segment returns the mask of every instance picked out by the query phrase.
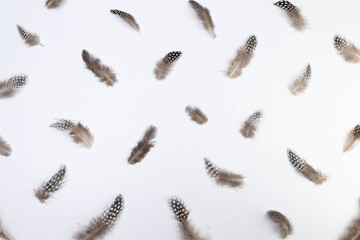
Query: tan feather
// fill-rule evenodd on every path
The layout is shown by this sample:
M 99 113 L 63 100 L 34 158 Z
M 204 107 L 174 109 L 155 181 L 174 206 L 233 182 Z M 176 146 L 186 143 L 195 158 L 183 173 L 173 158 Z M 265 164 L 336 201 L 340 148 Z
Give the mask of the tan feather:
M 301 14 L 300 10 L 290 2 L 288 1 L 279 1 L 273 4 L 285 10 L 288 16 L 292 22 L 293 27 L 298 30 L 301 31 L 305 30 L 307 26 L 307 23 L 303 16 Z
M 12 149 L 10 145 L 0 136 L 0 155 L 6 156 L 7 157 L 11 155 L 12 151 Z
M 312 72 L 310 64 L 308 64 L 304 73 L 296 79 L 290 88 L 291 93 L 294 95 L 298 95 L 305 91 L 305 90 L 308 86 L 309 81 L 311 77 Z
M 287 217 L 278 211 L 274 210 L 269 210 L 267 213 L 267 215 L 271 221 L 272 221 L 278 225 L 281 235 L 282 238 L 284 239 L 289 235 L 293 233 L 293 228 L 291 223 Z
M 111 13 L 117 15 L 133 28 L 137 31 L 140 31 L 140 28 L 134 17 L 130 14 L 126 12 L 115 9 L 110 10 Z
M 208 120 L 207 116 L 198 108 L 197 107 L 187 106 L 185 110 L 187 114 L 191 117 L 191 120 L 196 122 L 197 123 L 201 125 L 206 123 Z
M 171 70 L 173 66 L 174 62 L 175 62 L 181 57 L 182 53 L 183 52 L 177 51 L 173 51 L 171 52 L 170 52 L 163 58 L 159 61 L 158 61 L 154 70 L 154 74 L 155 74 L 157 80 L 164 80 L 167 76 Z
M 111 68 L 107 66 L 102 64 L 100 59 L 93 56 L 87 51 L 83 49 L 82 53 L 82 57 L 86 65 L 87 69 L 88 69 L 94 73 L 99 79 L 99 81 L 104 83 L 108 86 L 113 86 L 117 81 L 116 76 Z
M 243 68 L 245 68 L 250 62 L 250 61 L 254 55 L 254 52 L 257 45 L 257 41 L 256 36 L 252 35 L 254 36 L 250 36 L 245 45 L 246 46 L 242 46 L 237 52 L 237 54 L 235 57 L 231 62 L 226 74 L 230 78 L 235 78 L 239 77 L 242 73 Z
M 343 151 L 346 152 L 350 151 L 358 142 L 360 138 L 360 125 L 356 125 L 349 133 L 344 145 Z
M 23 75 L 19 75 L 15 76 L 10 78 L 10 79 L 3 81 L 0 82 L 0 98 L 8 98 L 14 96 L 21 88 L 27 84 L 27 76 Z
M 60 5 L 65 1 L 63 0 L 47 0 L 46 3 L 46 8 L 51 9 L 57 8 L 61 6 Z
M 338 52 L 347 62 L 356 63 L 360 62 L 360 50 L 352 43 L 347 41 L 346 39 L 339 36 L 335 36 L 334 39 L 334 46 Z
M 202 22 L 204 27 L 210 34 L 213 39 L 217 38 L 216 37 L 216 35 L 214 31 L 215 26 L 213 22 L 212 18 L 209 11 L 206 7 L 204 7 L 197 2 L 192 0 L 189 1 L 189 2 L 191 6 L 195 11 L 196 12 L 198 17 Z
M 0 220 L 0 238 L 6 240 L 14 240 L 16 239 L 12 236 L 11 235 L 2 223 Z
M 155 126 L 150 126 L 146 131 L 143 137 L 138 143 L 132 150 L 131 154 L 128 159 L 128 163 L 131 164 L 135 164 L 142 161 L 145 157 L 152 147 L 154 147 L 154 141 L 152 141 L 156 136 L 156 134 L 157 130 Z
M 360 238 L 360 216 L 357 216 L 348 227 L 346 230 L 345 234 L 342 236 L 341 236 L 340 240 L 359 240 Z
M 252 138 L 254 137 L 258 127 L 258 125 L 261 119 L 263 114 L 261 111 L 258 111 L 253 114 L 245 121 L 243 126 L 240 130 L 240 134 L 241 133 L 243 137 L 248 138 Z
M 33 33 L 27 32 L 24 28 L 19 25 L 17 25 L 17 28 L 20 35 L 25 42 L 27 44 L 31 47 L 32 46 L 39 45 L 44 46 L 40 43 L 39 39 L 38 35 L 37 35 Z

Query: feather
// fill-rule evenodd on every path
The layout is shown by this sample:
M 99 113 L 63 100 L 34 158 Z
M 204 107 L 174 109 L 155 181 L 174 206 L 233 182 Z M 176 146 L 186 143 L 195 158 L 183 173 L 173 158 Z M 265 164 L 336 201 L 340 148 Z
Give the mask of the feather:
M 63 0 L 47 0 L 46 3 L 46 8 L 51 9 L 57 8 L 61 6 L 60 5 L 65 1 Z
M 200 108 L 188 106 L 185 110 L 187 114 L 191 117 L 191 120 L 196 122 L 197 123 L 201 125 L 207 122 L 208 120 L 207 116 L 199 109 Z
M 167 76 L 169 72 L 170 72 L 175 61 L 176 61 L 181 57 L 182 53 L 181 51 L 174 51 L 170 52 L 163 58 L 159 61 L 158 61 L 154 70 L 154 74 L 155 74 L 157 80 L 164 80 Z
M 27 84 L 27 76 L 23 75 L 19 75 L 15 76 L 10 78 L 10 79 L 3 81 L 0 82 L 0 98 L 8 98 L 14 96 L 21 88 Z
M 108 86 L 113 86 L 117 81 L 116 76 L 111 68 L 107 66 L 102 64 L 100 59 L 93 56 L 88 52 L 88 51 L 84 50 L 82 52 L 82 56 L 83 60 L 85 63 L 87 68 L 91 71 L 99 78 L 100 82 L 104 83 Z
M 114 9 L 113 9 L 109 11 L 112 12 L 110 13 L 117 15 L 133 28 L 137 31 L 139 32 L 140 30 L 140 28 L 134 17 L 130 14 L 129 13 Z
M 316 170 L 311 166 L 303 159 L 298 156 L 295 152 L 290 149 L 287 150 L 288 156 L 288 158 L 290 162 L 296 169 L 299 172 L 305 177 L 309 180 L 316 184 L 321 184 L 325 181 L 327 180 L 327 176 L 320 172 L 321 171 Z
M 300 10 L 290 2 L 288 1 L 279 1 L 273 4 L 285 10 L 288 16 L 292 22 L 293 27 L 298 30 L 301 31 L 305 30 L 306 26 L 307 28 L 307 23 L 303 16 L 301 14 Z
M 248 39 L 245 45 L 239 48 L 235 57 L 231 62 L 229 67 L 227 71 L 227 76 L 230 78 L 236 78 L 240 76 L 241 76 L 243 68 L 244 68 L 249 64 L 251 60 L 254 55 L 254 51 L 255 51 L 257 45 L 257 41 L 256 36 L 252 35 Z
M 72 137 L 74 142 L 80 144 L 80 143 L 89 148 L 91 148 L 92 145 L 94 140 L 93 136 L 88 128 L 83 125 L 80 122 L 76 123 L 70 120 L 60 119 L 58 121 L 50 125 L 50 127 L 52 127 L 58 129 L 58 130 L 68 132 L 71 137 Z
M 208 159 L 204 157 L 204 160 L 206 171 L 209 176 L 216 181 L 217 184 L 225 186 L 234 187 L 232 188 L 242 187 L 244 183 L 243 181 L 244 177 L 242 175 L 235 173 L 229 171 L 224 169 L 219 168 L 215 165 Z
M 277 223 L 282 237 L 284 239 L 289 235 L 293 233 L 293 228 L 291 223 L 286 216 L 279 212 L 275 210 L 270 210 L 267 212 L 267 216 L 275 223 Z
M 132 151 L 128 159 L 128 163 L 131 164 L 135 164 L 142 161 L 145 157 L 152 147 L 154 147 L 154 141 L 152 141 L 156 136 L 156 134 L 157 130 L 155 126 L 150 126 L 146 131 L 143 137 L 132 150 Z
M 66 166 L 62 165 L 56 174 L 52 176 L 50 180 L 46 182 L 45 182 L 38 188 L 34 191 L 36 197 L 41 203 L 45 203 L 48 198 L 52 196 L 53 193 L 59 190 L 62 186 L 64 182 L 64 178 L 66 173 Z
M 201 235 L 198 230 L 196 230 L 194 226 L 190 221 L 188 218 L 190 213 L 190 212 L 185 205 L 182 200 L 176 197 L 172 197 L 169 201 L 170 208 L 171 208 L 177 220 L 179 225 L 179 229 L 181 237 L 182 240 L 207 240 L 210 238 L 202 236 Z
M 337 51 L 338 49 L 338 53 L 343 56 L 344 59 L 348 62 L 356 63 L 360 62 L 360 50 L 352 43 L 347 41 L 346 39 L 339 36 L 335 36 L 334 39 L 334 46 Z
M 308 86 L 309 81 L 311 77 L 312 71 L 310 64 L 308 64 L 304 73 L 296 79 L 290 88 L 291 93 L 294 95 L 298 95 L 305 91 L 305 90 Z
M 339 239 L 341 240 L 359 240 L 360 238 L 360 216 L 357 216 L 348 227 L 345 234 Z
M 30 33 L 25 30 L 24 29 L 24 28 L 19 25 L 17 25 L 17 28 L 20 35 L 27 45 L 28 44 L 31 48 L 31 46 L 40 45 L 44 47 L 41 43 L 40 43 L 38 35 L 34 34 L 35 33 Z
M 11 236 L 11 235 L 8 231 L 4 226 L 0 220 L 0 239 L 9 240 L 15 240 L 15 238 Z
M 202 22 L 204 27 L 210 34 L 213 39 L 217 38 L 216 37 L 216 35 L 214 31 L 215 26 L 213 22 L 212 18 L 209 11 L 206 7 L 204 7 L 197 2 L 192 0 L 189 1 L 189 2 L 191 6 L 195 11 L 198 17 Z
M 360 125 L 356 125 L 349 133 L 344 146 L 343 151 L 343 152 L 347 152 L 349 151 L 356 145 L 360 138 Z
M 241 133 L 243 137 L 248 138 L 253 138 L 258 127 L 258 125 L 262 117 L 263 113 L 261 111 L 257 111 L 251 115 L 244 123 L 243 127 L 240 129 L 240 133 Z
M 11 155 L 12 151 L 12 149 L 10 145 L 0 136 L 0 155 L 6 156 L 7 157 Z
M 99 216 L 92 219 L 88 225 L 84 227 L 76 233 L 74 235 L 74 239 L 79 240 L 88 240 L 103 239 L 105 235 L 106 235 L 111 231 L 114 226 L 116 221 L 119 217 L 124 207 L 124 199 L 120 193 L 115 199 L 111 206 L 106 210 Z

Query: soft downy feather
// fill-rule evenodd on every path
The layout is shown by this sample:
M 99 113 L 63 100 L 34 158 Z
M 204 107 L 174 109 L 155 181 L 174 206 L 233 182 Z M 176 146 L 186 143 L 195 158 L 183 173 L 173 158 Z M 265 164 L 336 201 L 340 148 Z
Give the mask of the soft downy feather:
M 57 129 L 59 129 L 58 130 L 67 132 L 73 139 L 74 142 L 86 146 L 87 148 L 91 148 L 94 140 L 93 136 L 88 128 L 79 122 L 77 123 L 72 122 L 74 121 L 63 119 L 59 119 L 54 123 L 49 126 Z
M 257 132 L 258 125 L 263 115 L 262 111 L 257 111 L 251 115 L 244 123 L 243 127 L 240 130 L 240 132 L 244 138 L 253 138 L 255 135 L 256 130 Z
M 214 31 L 215 26 L 212 19 L 211 15 L 209 11 L 206 7 L 204 7 L 197 2 L 192 0 L 189 1 L 189 2 L 191 6 L 195 11 L 196 12 L 198 17 L 202 22 L 204 27 L 210 34 L 213 39 L 217 38 L 216 37 L 216 35 Z
M 360 51 L 353 43 L 349 42 L 344 38 L 339 36 L 335 36 L 334 39 L 334 46 L 337 51 L 338 49 L 338 53 L 343 56 L 344 60 L 348 62 L 356 63 L 360 62 Z
M 190 213 L 186 206 L 182 200 L 176 197 L 173 197 L 169 199 L 169 204 L 178 222 L 179 228 L 180 236 L 182 240 L 209 240 L 209 238 L 207 237 L 202 236 L 200 233 L 190 221 L 188 218 Z
M 15 239 L 8 231 L 2 223 L 0 219 L 0 239 L 9 240 L 15 240 Z
M 46 8 L 51 9 L 57 8 L 61 6 L 60 5 L 65 1 L 63 0 L 47 0 L 46 3 Z
M 340 240 L 359 240 L 360 238 L 360 216 L 359 216 L 354 219 L 353 219 L 351 223 L 346 230 L 346 232 L 341 236 Z
M 119 217 L 124 207 L 124 200 L 122 195 L 120 193 L 115 199 L 111 206 L 106 210 L 99 216 L 92 219 L 88 225 L 84 227 L 76 233 L 74 234 L 73 238 L 77 240 L 91 240 L 102 239 L 111 231 L 114 226 L 116 221 Z
M 282 238 L 284 239 L 289 235 L 293 233 L 293 227 L 291 223 L 287 217 L 278 211 L 274 210 L 269 210 L 267 213 L 267 215 L 271 221 L 272 221 L 278 225 L 281 235 Z
M 181 57 L 182 53 L 181 51 L 174 51 L 170 52 L 163 58 L 159 61 L 158 61 L 154 70 L 154 74 L 155 74 L 157 80 L 164 80 L 167 76 L 171 70 L 173 66 L 174 62 L 175 62 Z
M 12 151 L 12 149 L 10 145 L 0 136 L 0 155 L 7 157 L 11 155 Z
M 351 150 L 358 142 L 360 138 L 360 125 L 356 125 L 349 133 L 344 145 L 343 152 L 347 152 Z
M 10 78 L 11 79 L 5 80 L 0 82 L 0 98 L 8 98 L 14 96 L 21 88 L 27 84 L 27 76 L 25 75 L 19 75 L 15 76 Z
M 243 181 L 244 177 L 242 175 L 235 173 L 229 171 L 224 169 L 219 168 L 211 162 L 208 158 L 204 158 L 204 160 L 206 171 L 210 178 L 214 179 L 217 184 L 234 188 L 241 188 L 245 182 Z
M 53 175 L 49 181 L 45 182 L 38 188 L 34 191 L 36 197 L 41 203 L 45 203 L 47 199 L 51 197 L 52 196 L 54 192 L 58 191 L 63 185 L 66 172 L 66 166 L 62 165 L 56 174 Z
M 103 64 L 102 63 L 100 59 L 93 56 L 87 51 L 83 49 L 82 53 L 82 57 L 84 62 L 85 62 L 87 69 L 88 69 L 96 75 L 99 79 L 99 81 L 104 83 L 108 86 L 113 86 L 117 81 L 116 76 L 115 74 L 111 68 Z
M 296 79 L 292 85 L 291 84 L 290 90 L 293 95 L 298 95 L 305 91 L 305 90 L 308 86 L 309 81 L 311 77 L 312 71 L 310 64 L 308 64 L 304 73 Z
M 290 162 L 296 169 L 299 172 L 305 177 L 312 182 L 316 184 L 321 184 L 327 180 L 327 176 L 322 173 L 318 170 L 316 170 L 311 166 L 303 159 L 298 156 L 293 150 L 289 149 L 287 151 L 288 154 L 288 158 Z
M 288 1 L 279 1 L 273 4 L 285 10 L 289 18 L 291 19 L 293 27 L 298 30 L 301 31 L 305 30 L 307 26 L 307 23 L 303 16 L 301 14 L 299 9 L 290 2 Z
M 140 28 L 134 17 L 130 14 L 126 12 L 115 9 L 113 9 L 109 11 L 112 12 L 110 13 L 117 15 L 122 19 L 134 29 L 139 32 L 140 30 Z
M 238 49 L 237 54 L 233 60 L 231 62 L 226 74 L 229 78 L 236 78 L 240 76 L 241 76 L 243 68 L 245 68 L 250 62 L 250 61 L 254 55 L 254 51 L 255 51 L 257 45 L 257 41 L 256 36 L 252 35 L 248 39 L 245 45 L 245 46 L 240 47 L 240 49 Z
M 194 121 L 199 124 L 201 125 L 206 123 L 208 120 L 207 116 L 197 107 L 187 106 L 185 110 L 186 113 L 190 116 L 192 121 Z
M 128 163 L 132 165 L 142 161 L 150 150 L 154 145 L 155 142 L 153 140 L 156 136 L 156 134 L 157 130 L 155 126 L 150 126 L 146 131 L 143 137 L 132 150 L 132 151 L 128 159 Z
M 39 45 L 44 46 L 40 43 L 38 35 L 33 33 L 27 32 L 24 28 L 19 25 L 17 25 L 17 28 L 20 35 L 25 42 L 27 44 L 31 47 L 32 46 Z

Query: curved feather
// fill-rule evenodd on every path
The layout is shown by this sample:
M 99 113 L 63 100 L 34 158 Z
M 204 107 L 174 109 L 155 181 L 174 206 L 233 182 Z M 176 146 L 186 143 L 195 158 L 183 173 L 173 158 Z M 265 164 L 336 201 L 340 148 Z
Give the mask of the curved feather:
M 155 74 L 157 80 L 164 80 L 167 76 L 171 70 L 175 61 L 176 61 L 181 57 L 182 53 L 183 52 L 177 51 L 174 51 L 170 52 L 163 58 L 159 61 L 158 61 L 154 70 L 154 74 Z
M 267 213 L 267 215 L 271 221 L 272 221 L 278 225 L 282 238 L 284 239 L 289 235 L 293 233 L 293 227 L 291 223 L 287 217 L 278 211 L 274 210 L 269 210 Z
M 126 12 L 115 9 L 110 10 L 111 13 L 117 15 L 133 28 L 137 31 L 140 31 L 140 28 L 134 17 L 130 14 Z
M 300 12 L 300 10 L 290 2 L 288 1 L 279 1 L 273 4 L 285 10 L 292 23 L 293 27 L 298 30 L 301 31 L 305 30 L 307 26 L 307 23 L 305 19 Z
M 241 133 L 243 137 L 248 138 L 252 138 L 254 137 L 258 127 L 258 125 L 262 117 L 263 113 L 261 111 L 257 111 L 251 115 L 244 123 L 243 127 L 240 129 L 240 133 Z
M 204 7 L 197 2 L 192 0 L 189 1 L 189 2 L 191 6 L 195 11 L 196 12 L 198 17 L 202 22 L 204 27 L 210 34 L 213 39 L 217 38 L 216 37 L 216 35 L 214 31 L 215 26 L 213 22 L 212 18 L 209 11 L 206 7 Z

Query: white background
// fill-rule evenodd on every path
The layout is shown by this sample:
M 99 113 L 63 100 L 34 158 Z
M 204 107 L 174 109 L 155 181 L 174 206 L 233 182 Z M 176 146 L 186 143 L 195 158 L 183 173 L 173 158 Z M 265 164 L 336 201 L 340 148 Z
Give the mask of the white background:
M 167 204 L 168 197 L 175 195 L 183 199 L 190 209 L 192 221 L 202 233 L 211 235 L 213 239 L 275 240 L 281 238 L 275 226 L 264 215 L 269 208 L 279 210 L 290 218 L 295 228 L 294 233 L 287 239 L 338 239 L 350 222 L 359 213 L 360 165 L 360 147 L 342 155 L 342 148 L 346 135 L 360 120 L 360 66 L 345 62 L 336 52 L 333 46 L 333 35 L 340 34 L 360 46 L 360 3 L 356 0 L 337 1 L 319 0 L 294 1 L 308 20 L 309 28 L 303 33 L 297 32 L 291 25 L 285 13 L 269 0 L 236 0 L 226 1 L 204 0 L 199 2 L 209 8 L 215 24 L 216 40 L 211 39 L 186 0 L 131 0 L 67 0 L 61 8 L 51 11 L 44 7 L 45 1 L 0 0 L 0 78 L 4 80 L 19 73 L 28 74 L 29 84 L 14 98 L 0 100 L 0 134 L 13 148 L 13 154 L 8 158 L 0 157 L 0 217 L 15 237 L 21 240 L 47 239 L 56 240 L 70 239 L 74 232 L 108 207 L 118 193 L 124 194 L 125 208 L 113 231 L 106 240 L 179 239 L 176 222 Z M 94 134 L 95 142 L 91 150 L 73 143 L 69 136 L 48 127 L 57 117 L 82 121 Z M 228 79 L 224 72 L 237 50 L 252 33 L 258 37 L 258 45 L 254 58 L 238 79 Z M 205 173 L 203 160 L 205 156 L 221 167 L 246 175 L 244 189 L 236 190 L 217 186 Z M 115 70 L 119 81 L 113 88 L 103 85 L 85 66 L 80 54 L 85 48 Z M 329 175 L 329 180 L 319 187 L 298 174 L 288 162 L 286 150 L 289 146 L 313 166 Z M 52 176 L 62 164 L 66 164 L 68 171 L 67 183 L 43 206 L 33 195 L 33 189 Z M 140 164 L 127 165 L 127 158 L 147 127 L 152 124 L 158 127 L 156 145 Z M 153 69 L 157 61 L 172 50 L 181 50 L 183 55 L 165 81 L 155 81 Z M 255 139 L 245 140 L 238 130 L 251 113 L 259 109 L 264 110 L 264 116 Z M 297 76 L 303 72 L 307 63 L 311 64 L 313 71 L 310 86 L 302 96 L 292 96 L 287 88 Z M 18 35 L 16 24 L 20 24 L 28 31 L 38 33 L 45 47 L 37 46 L 29 48 Z M 207 125 L 201 126 L 191 121 L 184 111 L 186 105 L 197 105 L 209 118 Z M 114 8 L 134 14 L 142 33 L 136 32 L 108 11 Z

